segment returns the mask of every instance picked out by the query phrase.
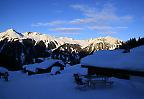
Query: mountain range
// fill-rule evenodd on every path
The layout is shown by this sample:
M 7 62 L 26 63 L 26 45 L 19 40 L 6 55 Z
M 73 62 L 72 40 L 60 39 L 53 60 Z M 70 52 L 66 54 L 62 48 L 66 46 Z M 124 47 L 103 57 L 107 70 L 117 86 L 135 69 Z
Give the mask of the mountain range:
M 51 58 L 63 60 L 66 63 L 73 64 L 71 65 L 75 64 L 79 63 L 79 62 L 81 58 L 94 52 L 94 51 L 101 50 L 111 50 L 119 47 L 122 43 L 122 41 L 118 39 L 109 36 L 105 37 L 101 37 L 87 40 L 75 40 L 71 38 L 63 37 L 54 37 L 49 35 L 43 34 L 36 32 L 30 32 L 20 33 L 13 29 L 9 29 L 4 32 L 0 32 L 0 61 L 1 59 L 0 65 L 8 68 L 9 69 L 15 70 L 16 69 L 20 69 L 24 64 L 28 64 L 37 62 L 41 62 L 40 58 L 44 58 L 49 57 Z

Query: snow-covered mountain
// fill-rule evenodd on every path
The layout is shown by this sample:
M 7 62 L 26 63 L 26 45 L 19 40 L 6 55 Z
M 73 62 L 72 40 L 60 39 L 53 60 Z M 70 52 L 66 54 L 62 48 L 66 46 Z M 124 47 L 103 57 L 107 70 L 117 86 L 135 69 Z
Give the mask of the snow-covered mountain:
M 24 33 L 24 38 L 29 38 L 34 39 L 37 43 L 39 41 L 43 41 L 46 45 L 46 46 L 51 42 L 55 42 L 53 43 L 57 46 L 55 47 L 58 47 L 62 45 L 67 43 L 72 44 L 78 44 L 83 48 L 87 46 L 88 46 L 89 43 L 88 40 L 74 40 L 73 38 L 63 37 L 54 37 L 46 34 L 42 34 L 37 32 L 28 32 Z
M 56 39 L 56 38 L 49 35 L 43 34 L 36 32 L 27 32 L 25 33 L 24 34 L 24 38 L 26 39 L 27 38 L 35 40 L 36 42 L 43 41 L 45 43 L 46 47 L 50 47 L 48 46 L 51 42 L 52 43 L 57 47 L 63 44 L 64 43 L 60 41 Z
M 58 41 L 60 41 L 64 43 L 74 44 L 78 44 L 83 48 L 87 46 L 88 46 L 89 43 L 88 40 L 74 40 L 73 38 L 63 37 L 59 37 L 58 39 L 57 37 Z
M 83 57 L 87 55 L 87 53 L 85 53 L 79 44 L 72 44 L 66 43 L 60 46 L 52 52 L 52 58 L 54 58 L 62 60 L 66 63 L 70 64 L 73 65 L 71 64 L 75 64 L 79 63 L 79 60 Z
M 119 47 L 122 43 L 122 41 L 118 39 L 108 36 L 106 37 L 102 37 L 89 40 L 88 39 L 89 45 L 83 49 L 86 50 L 86 51 L 91 53 L 92 52 L 99 50 L 112 50 Z
M 12 29 L 9 29 L 4 32 L 1 32 L 0 35 L 0 60 L 1 60 L 0 64 L 5 65 L 9 65 L 10 67 L 12 63 L 14 65 L 12 66 L 17 66 L 26 64 L 35 63 L 36 59 L 42 57 L 47 57 L 51 56 L 51 57 L 56 59 L 60 59 L 67 63 L 74 64 L 75 64 L 79 63 L 80 59 L 89 54 L 95 51 L 100 50 L 106 49 L 109 50 L 117 48 L 120 44 L 121 46 L 121 41 L 117 39 L 110 37 L 104 37 L 87 40 L 75 40 L 71 38 L 63 37 L 54 37 L 49 35 L 43 34 L 36 32 L 30 32 L 20 33 Z
M 113 49 L 117 47 L 121 44 L 121 41 L 115 38 L 109 36 L 105 37 L 95 38 L 96 39 L 82 40 L 75 40 L 71 38 L 65 37 L 54 37 L 49 35 L 36 32 L 30 32 L 20 33 L 16 31 L 13 29 L 9 29 L 4 32 L 1 32 L 0 35 L 0 41 L 6 39 L 16 41 L 14 40 L 28 39 L 32 39 L 36 41 L 36 43 L 40 41 L 43 41 L 45 43 L 46 47 L 50 47 L 47 45 L 54 43 L 52 44 L 56 47 L 54 48 L 57 48 L 62 45 L 66 43 L 73 44 L 77 44 L 81 46 L 82 48 L 89 47 L 93 47 L 93 49 L 97 49 L 94 47 L 100 43 L 109 43 L 111 45 L 110 49 Z
M 23 34 L 19 33 L 12 29 L 9 29 L 4 32 L 0 32 L 0 41 L 6 39 L 7 38 L 9 40 L 13 40 L 13 41 L 22 39 L 24 37 Z

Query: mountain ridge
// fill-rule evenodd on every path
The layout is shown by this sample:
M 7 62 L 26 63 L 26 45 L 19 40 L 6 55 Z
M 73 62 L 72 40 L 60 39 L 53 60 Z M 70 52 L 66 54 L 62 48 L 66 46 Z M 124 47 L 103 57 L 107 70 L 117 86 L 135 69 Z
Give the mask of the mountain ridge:
M 101 39 L 106 39 L 107 41 L 108 42 L 112 44 L 115 44 L 113 43 L 117 41 L 117 40 L 122 42 L 122 40 L 109 36 L 103 37 L 93 38 L 85 40 L 79 40 L 71 38 L 65 37 L 55 37 L 50 35 L 37 32 L 28 32 L 20 33 L 13 29 L 9 29 L 4 32 L 0 32 L 0 39 L 1 41 L 3 37 L 3 39 L 5 38 L 14 39 L 18 39 L 16 40 L 21 39 L 25 39 L 29 38 L 30 39 L 34 39 L 36 42 L 43 41 L 47 44 L 52 41 L 52 42 L 54 41 L 58 43 L 59 44 L 56 44 L 58 48 L 61 44 L 62 45 L 66 43 L 74 44 L 78 44 L 81 45 L 82 49 L 83 48 L 91 44 L 92 43 L 99 43 L 99 41 L 103 40 Z M 6 36 L 3 36 L 4 33 Z M 8 34 L 12 34 L 13 35 L 8 35 Z
M 22 66 L 26 64 L 31 64 L 39 62 L 43 61 L 42 60 L 38 58 L 45 58 L 49 57 L 53 59 L 57 59 L 61 60 L 66 64 L 74 65 L 79 63 L 81 58 L 93 53 L 94 51 L 103 50 L 111 50 L 119 47 L 122 43 L 121 41 L 115 38 L 111 37 L 101 37 L 93 39 L 87 40 L 75 40 L 71 38 L 65 37 L 57 37 L 57 38 L 52 36 L 36 32 L 30 32 L 20 33 L 12 29 L 9 29 L 4 32 L 1 32 L 0 35 L 0 66 L 4 66 L 9 69 L 15 70 L 17 69 L 21 69 Z

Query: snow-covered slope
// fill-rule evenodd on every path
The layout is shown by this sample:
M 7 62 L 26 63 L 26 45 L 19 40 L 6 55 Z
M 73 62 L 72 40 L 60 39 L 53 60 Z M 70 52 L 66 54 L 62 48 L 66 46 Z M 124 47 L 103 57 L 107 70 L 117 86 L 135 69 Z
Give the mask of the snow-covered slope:
M 84 54 L 83 50 L 80 45 L 76 44 L 70 44 L 66 43 L 68 44 L 64 44 L 60 46 L 52 52 L 52 58 L 63 60 L 65 62 L 71 64 L 75 64 L 79 63 L 79 59 L 80 61 L 81 57 L 84 57 L 85 53 Z
M 112 50 L 119 47 L 122 43 L 122 41 L 118 39 L 108 36 L 106 37 L 102 37 L 88 40 L 89 44 L 88 46 L 84 48 L 85 50 L 89 52 L 93 52 L 99 50 Z
M 112 78 L 112 80 L 114 83 L 112 87 L 113 88 L 99 88 L 83 90 L 79 90 L 76 88 L 76 84 L 74 82 L 73 73 L 78 73 L 85 74 L 86 71 L 79 66 L 81 65 L 77 65 L 69 67 L 68 67 L 61 73 L 63 74 L 57 75 L 43 74 L 28 76 L 20 71 L 12 72 L 8 73 L 10 74 L 10 81 L 8 82 L 3 81 L 5 80 L 0 79 L 0 98 L 3 99 L 109 99 L 144 99 L 144 85 L 143 87 L 144 79 L 142 78 L 138 78 L 134 77 L 130 80 L 124 80 L 120 79 Z
M 54 38 L 48 35 L 43 34 L 36 32 L 27 32 L 25 33 L 24 34 L 25 39 L 26 38 L 30 38 L 35 40 L 36 41 L 40 41 L 41 40 L 46 41 L 44 40 L 50 41 L 54 39 Z
M 95 38 L 88 40 L 89 43 L 93 43 L 96 42 L 94 43 L 105 42 L 109 42 L 110 44 L 114 44 L 118 41 L 122 41 L 120 39 L 114 38 L 110 36 L 108 36 L 104 37 Z
M 103 50 L 95 52 L 93 55 L 90 55 L 82 59 L 81 62 L 82 65 L 95 66 L 110 68 L 122 69 L 135 70 L 144 71 L 144 46 L 139 46 L 139 47 L 131 49 L 130 52 L 131 53 L 123 53 L 123 50 Z
M 24 34 L 24 38 L 28 38 L 33 39 L 37 42 L 42 41 L 45 43 L 46 47 L 47 47 L 50 42 L 53 42 L 57 47 L 63 44 L 64 43 L 60 41 L 56 39 L 56 38 L 49 35 L 43 34 L 36 32 L 27 32 L 25 33 Z
M 30 38 L 35 40 L 37 42 L 42 40 L 43 41 L 47 44 L 46 45 L 50 42 L 56 42 L 57 46 L 57 47 L 66 43 L 73 44 L 78 44 L 82 46 L 80 47 L 85 47 L 89 44 L 88 40 L 75 40 L 71 38 L 65 37 L 54 37 L 49 35 L 43 34 L 36 32 L 28 32 L 24 33 L 24 35 L 25 38 Z
M 58 37 L 60 38 L 56 38 L 60 41 L 61 41 L 65 43 L 74 44 L 78 44 L 83 48 L 87 46 L 88 46 L 89 43 L 88 40 L 75 40 L 71 38 L 65 37 Z

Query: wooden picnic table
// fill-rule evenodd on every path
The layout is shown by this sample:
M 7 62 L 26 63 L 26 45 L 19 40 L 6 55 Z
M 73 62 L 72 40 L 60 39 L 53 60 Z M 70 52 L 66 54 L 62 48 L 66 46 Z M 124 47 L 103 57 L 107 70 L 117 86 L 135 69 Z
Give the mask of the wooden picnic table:
M 103 76 L 91 75 L 81 75 L 81 76 L 87 79 L 85 80 L 88 84 L 89 87 L 103 87 L 101 86 L 106 87 L 112 87 L 110 86 L 114 83 L 108 79 L 110 78 L 108 77 Z

